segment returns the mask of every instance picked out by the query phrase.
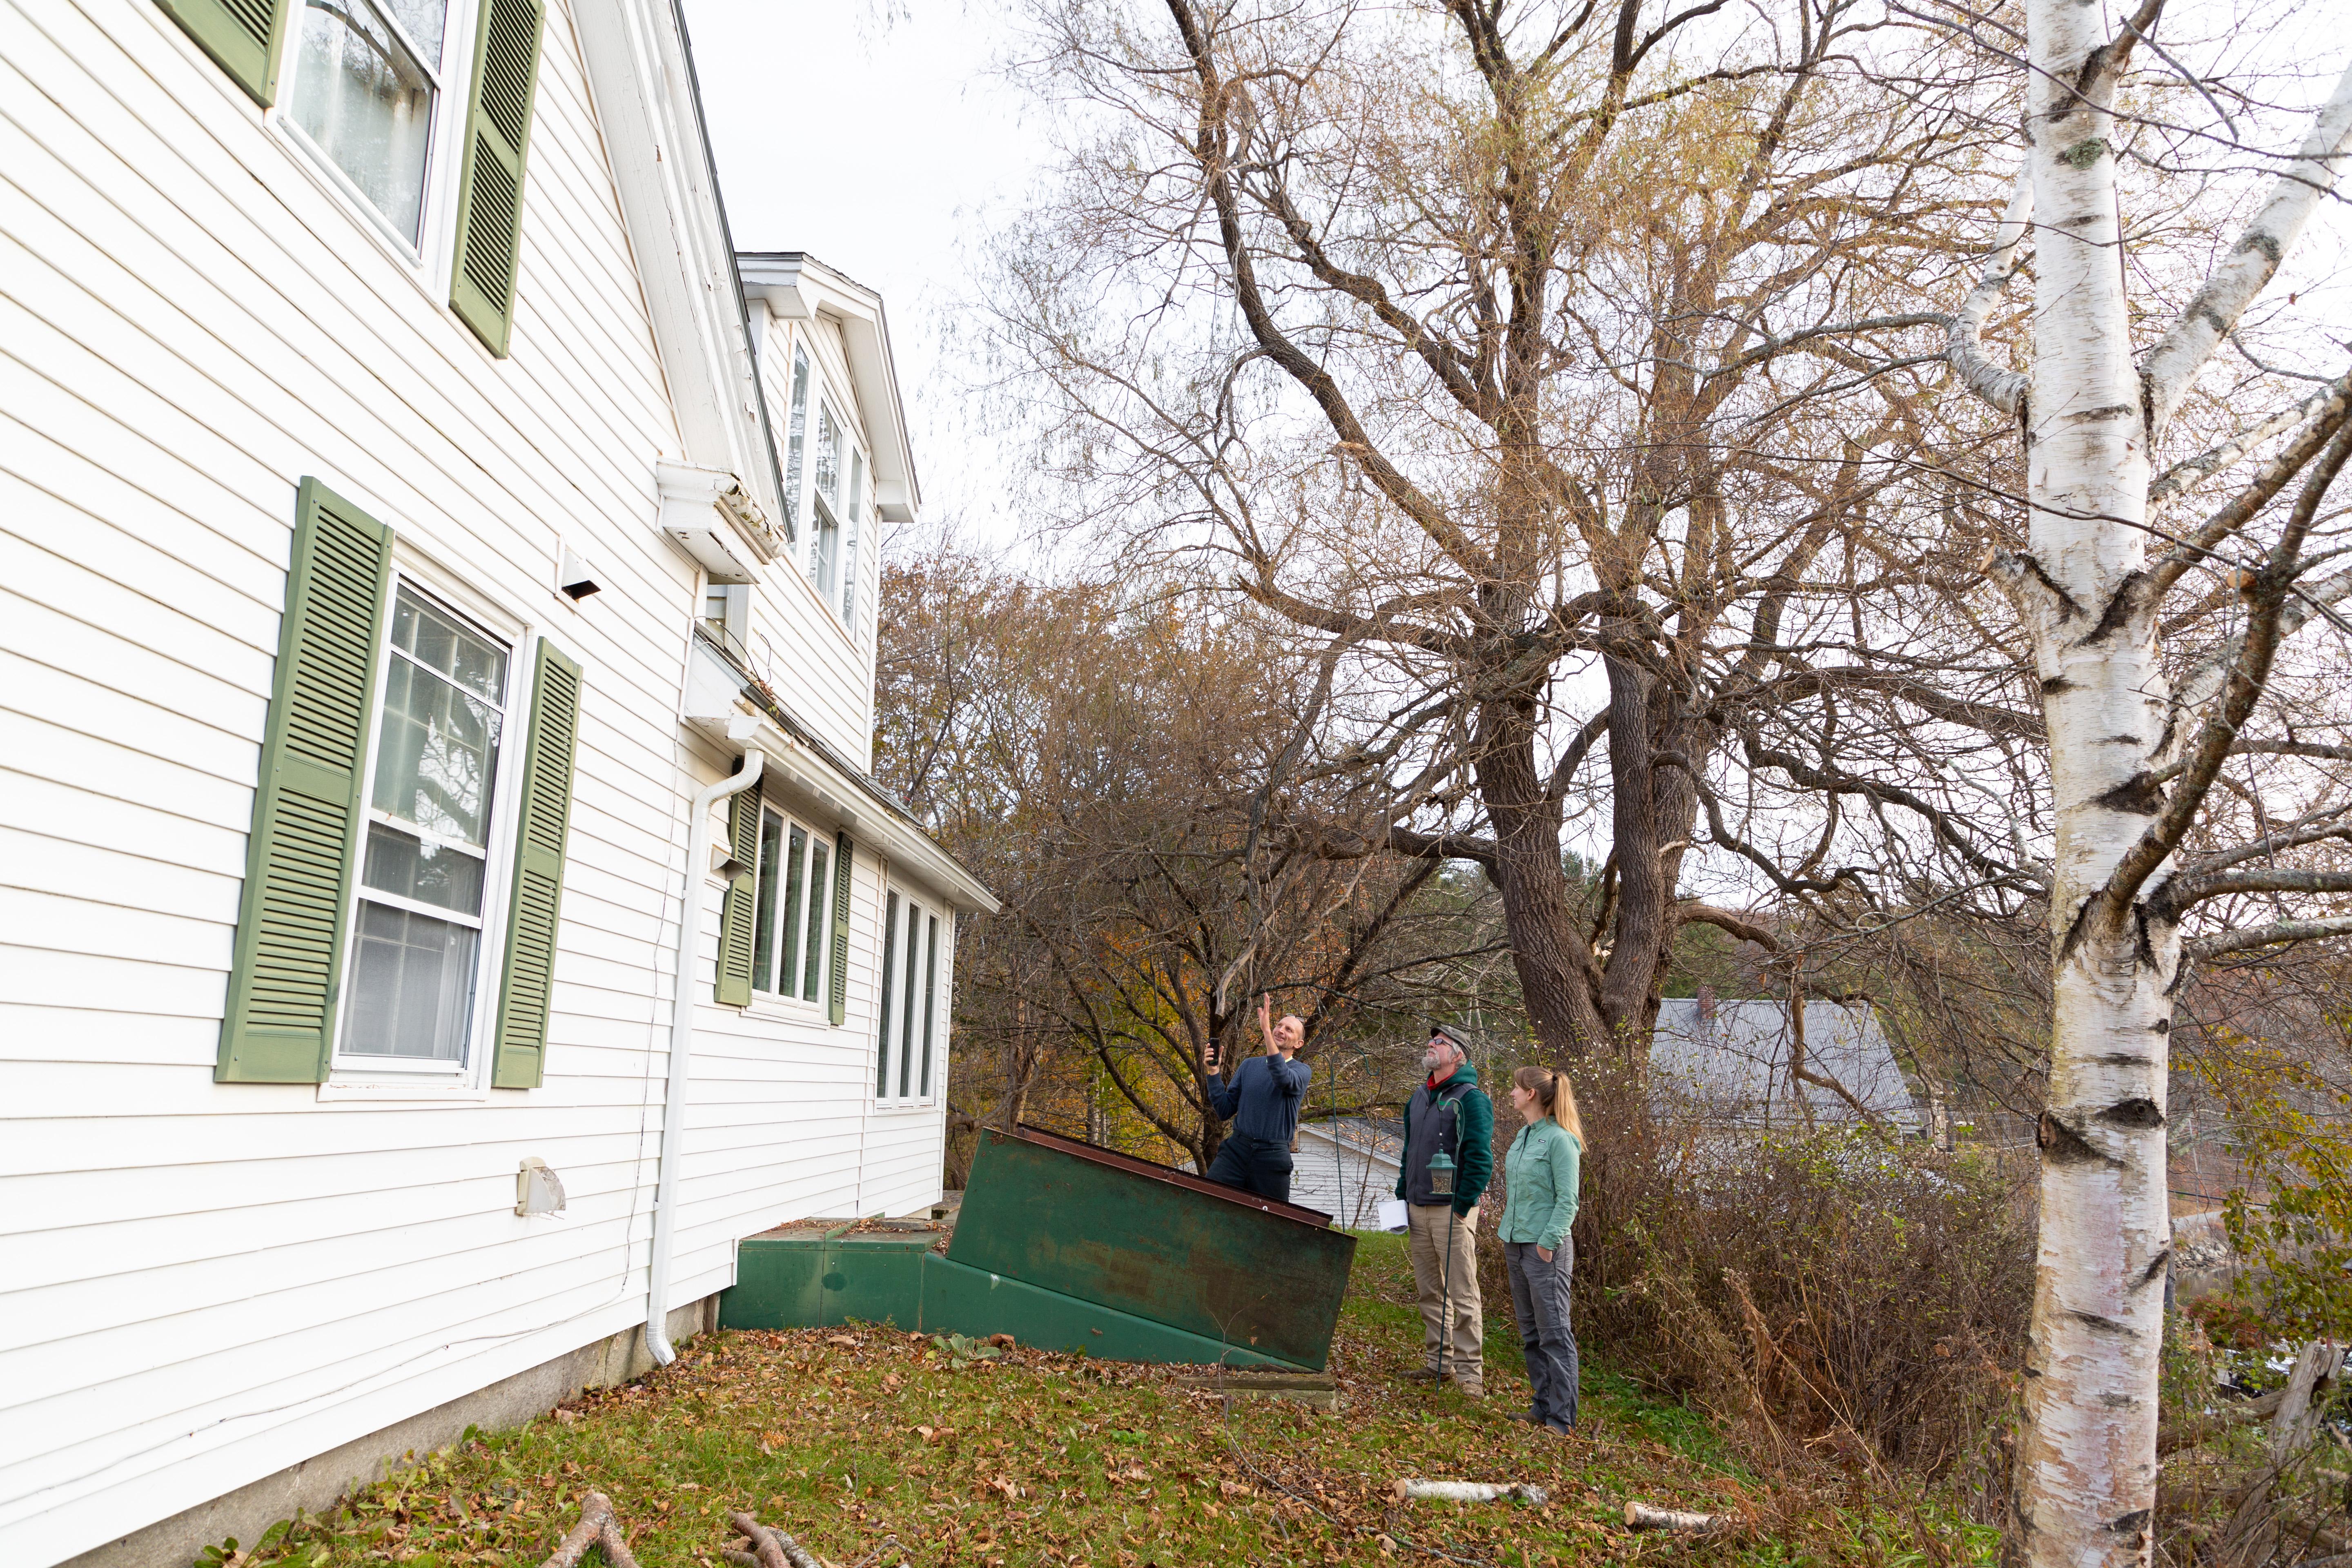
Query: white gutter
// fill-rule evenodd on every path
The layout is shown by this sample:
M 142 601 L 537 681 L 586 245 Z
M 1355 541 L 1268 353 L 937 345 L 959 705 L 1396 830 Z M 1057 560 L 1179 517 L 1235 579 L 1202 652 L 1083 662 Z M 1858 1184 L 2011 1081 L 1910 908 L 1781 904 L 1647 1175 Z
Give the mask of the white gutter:
M 677 1357 L 665 1331 L 676 1222 L 676 1197 L 680 1168 L 693 1037 L 694 981 L 703 901 L 703 883 L 711 849 L 710 816 L 718 802 L 759 784 L 765 758 L 757 747 L 744 752 L 741 771 L 697 793 L 691 807 L 684 900 L 680 916 L 664 1122 L 656 1194 L 645 1338 L 657 1365 L 668 1365 Z

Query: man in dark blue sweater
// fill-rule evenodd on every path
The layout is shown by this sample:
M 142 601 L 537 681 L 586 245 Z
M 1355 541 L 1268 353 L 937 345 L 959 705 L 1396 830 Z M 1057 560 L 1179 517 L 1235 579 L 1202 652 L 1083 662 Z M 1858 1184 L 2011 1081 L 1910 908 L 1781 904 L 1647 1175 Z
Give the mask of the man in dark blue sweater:
M 1211 1109 L 1232 1124 L 1207 1173 L 1207 1179 L 1279 1202 L 1287 1203 L 1293 1166 L 1291 1149 L 1312 1068 L 1294 1058 L 1303 1037 L 1303 1022 L 1294 1016 L 1270 1022 L 1271 994 L 1261 995 L 1259 1020 L 1265 1053 L 1246 1060 L 1233 1073 L 1230 1084 L 1213 1072 L 1206 1083 Z

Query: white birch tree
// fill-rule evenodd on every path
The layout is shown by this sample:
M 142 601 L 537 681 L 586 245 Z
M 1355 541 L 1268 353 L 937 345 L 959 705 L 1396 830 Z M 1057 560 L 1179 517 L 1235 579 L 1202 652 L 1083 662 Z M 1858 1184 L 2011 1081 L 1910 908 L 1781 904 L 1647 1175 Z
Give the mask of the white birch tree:
M 2283 863 L 2281 851 L 2346 837 L 2342 805 L 2195 859 L 2182 853 L 2226 759 L 2250 752 L 2342 757 L 2345 749 L 2252 734 L 2284 641 L 2352 594 L 2339 552 L 2313 546 L 2324 496 L 2352 450 L 2352 375 L 2158 477 L 2151 465 L 2172 415 L 2336 184 L 2352 121 L 2352 71 L 2347 71 L 2255 216 L 2170 329 L 2144 358 L 2134 354 L 2117 174 L 2117 89 L 2136 45 L 2151 40 L 2164 0 L 2145 0 L 2127 19 L 2085 0 L 2028 0 L 2023 169 L 1985 272 L 1951 329 L 1949 361 L 1970 390 L 2018 421 L 2025 446 L 2028 522 L 2024 549 L 1995 552 L 1986 564 L 2025 625 L 2046 721 L 2054 835 L 2049 904 L 2054 1002 L 2046 1106 L 2039 1121 L 2041 1231 L 2012 1559 L 2071 1568 L 2148 1562 L 2157 1477 L 2158 1371 L 2169 1243 L 2166 1115 L 2168 1039 L 2182 966 L 2200 955 L 2352 931 L 2352 918 L 2328 913 L 2218 933 L 2184 951 L 2182 919 L 2201 900 L 2255 891 L 2315 896 L 2352 889 L 2352 871 Z M 2235 631 L 2194 661 L 2167 660 L 2161 643 L 2168 595 L 2192 574 L 2238 595 Z M 2028 370 L 2009 369 L 1986 353 L 1980 333 L 2030 240 L 2033 270 Z M 2200 524 L 2152 526 L 2151 503 L 2226 468 L 2242 481 Z

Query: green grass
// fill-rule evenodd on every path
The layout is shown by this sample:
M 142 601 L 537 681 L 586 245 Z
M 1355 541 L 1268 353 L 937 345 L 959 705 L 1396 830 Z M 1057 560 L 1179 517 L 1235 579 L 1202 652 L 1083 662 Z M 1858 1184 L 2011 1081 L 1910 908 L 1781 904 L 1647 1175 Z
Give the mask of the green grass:
M 1512 1334 L 1490 1318 L 1484 1403 L 1399 1381 L 1422 1358 L 1408 1264 L 1399 1237 L 1364 1237 L 1331 1360 L 1348 1405 L 1338 1417 L 1273 1401 L 1223 1400 L 1182 1386 L 1183 1369 L 1104 1363 L 1022 1350 L 961 1364 L 929 1340 L 882 1328 L 719 1334 L 690 1344 L 676 1364 L 635 1384 L 595 1393 L 522 1428 L 467 1439 L 319 1518 L 280 1527 L 241 1564 L 536 1568 L 593 1487 L 613 1498 L 645 1568 L 719 1568 L 729 1509 L 748 1509 L 845 1568 L 894 1535 L 919 1564 L 1097 1565 L 1365 1563 L 1454 1558 L 1500 1568 L 1647 1559 L 1753 1564 L 1990 1563 L 1984 1536 L 1865 1501 L 1775 1491 L 1745 1469 L 1706 1422 L 1587 1364 L 1581 1436 L 1565 1440 L 1507 1418 L 1528 1396 Z M 1549 1506 L 1397 1503 L 1386 1489 L 1399 1476 L 1533 1481 L 1550 1489 Z M 1702 1544 L 1622 1531 L 1626 1499 L 1738 1514 L 1740 1527 Z

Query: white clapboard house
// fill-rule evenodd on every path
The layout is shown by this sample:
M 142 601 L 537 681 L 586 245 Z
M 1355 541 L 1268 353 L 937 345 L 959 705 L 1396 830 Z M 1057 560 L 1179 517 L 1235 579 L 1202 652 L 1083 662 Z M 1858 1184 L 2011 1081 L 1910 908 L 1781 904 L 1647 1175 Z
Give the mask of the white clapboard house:
M 1727 1127 L 1784 1131 L 1856 1124 L 1866 1119 L 1908 1136 L 1922 1131 L 1917 1100 L 1874 1010 L 1869 1004 L 1809 999 L 1803 1004 L 1801 1046 L 1796 1026 L 1801 1019 L 1780 998 L 1723 999 L 1706 990 L 1698 996 L 1661 1001 L 1649 1058 L 1653 1092 L 1663 1113 Z
M 1332 1215 L 1337 1225 L 1354 1229 L 1380 1229 L 1380 1204 L 1394 1199 L 1402 1150 L 1402 1123 L 1360 1117 L 1301 1120 L 1293 1146 L 1291 1202 Z
M 674 0 L 0 0 L 0 1564 L 184 1568 L 199 1546 L 318 1505 L 390 1460 L 649 1365 L 711 1320 L 741 1237 L 794 1216 L 923 1211 L 939 1197 L 956 919 L 992 902 L 869 777 L 878 526 L 911 521 L 919 500 L 879 300 L 808 257 L 732 252 Z

